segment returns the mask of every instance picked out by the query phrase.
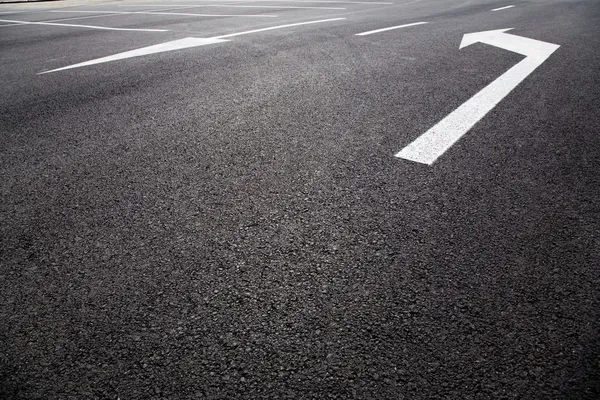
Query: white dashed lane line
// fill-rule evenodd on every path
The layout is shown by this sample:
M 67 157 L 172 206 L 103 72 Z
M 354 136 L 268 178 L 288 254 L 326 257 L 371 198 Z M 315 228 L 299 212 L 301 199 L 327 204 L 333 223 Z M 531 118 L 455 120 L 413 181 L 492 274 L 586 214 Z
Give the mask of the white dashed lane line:
M 508 5 L 510 6 L 506 6 L 490 10 L 492 11 L 492 12 L 504 10 L 509 9 L 515 7 L 514 5 Z
M 222 35 L 214 37 L 220 39 L 254 33 L 272 30 L 285 28 L 298 26 L 305 25 L 321 23 L 326 22 L 330 22 L 342 20 L 345 20 L 345 18 L 333 18 L 329 19 L 304 22 L 288 24 L 284 25 L 280 25 L 272 27 L 258 29 L 247 31 L 236 33 Z
M 382 32 L 398 29 L 403 28 L 420 25 L 426 24 L 429 22 L 415 22 L 417 23 L 412 23 L 384 28 L 379 29 L 360 33 L 356 34 L 356 36 L 364 36 Z

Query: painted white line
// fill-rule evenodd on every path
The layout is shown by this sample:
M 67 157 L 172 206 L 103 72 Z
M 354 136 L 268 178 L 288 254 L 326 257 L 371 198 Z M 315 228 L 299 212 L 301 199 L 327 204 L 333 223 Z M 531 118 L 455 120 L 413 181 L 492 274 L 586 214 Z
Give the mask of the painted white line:
M 63 13 L 67 12 L 72 13 L 101 13 L 96 15 L 90 15 L 79 17 L 68 18 L 64 18 L 42 21 L 45 22 L 50 22 L 65 21 L 81 19 L 101 18 L 106 17 L 114 16 L 117 14 L 106 14 L 102 11 L 93 11 L 89 10 L 79 11 L 69 10 L 55 11 L 51 11 L 51 10 L 46 12 L 55 13 Z M 180 7 L 167 9 L 172 11 L 177 10 L 181 10 L 185 9 L 194 8 L 193 6 L 187 6 L 185 7 Z M 151 10 L 146 10 L 143 12 L 163 12 L 164 9 L 153 9 Z
M 133 11 L 52 11 L 50 12 L 67 13 L 101 13 L 109 15 L 128 15 L 132 14 L 149 15 L 161 15 L 184 16 L 213 17 L 261 17 L 272 18 L 277 17 L 277 15 L 257 14 L 246 14 L 248 15 L 240 14 L 206 14 L 190 13 L 168 12 L 140 11 L 139 12 Z
M 210 17 L 237 17 L 246 18 L 244 17 L 253 18 L 274 18 L 278 15 L 262 14 L 245 14 L 247 15 L 241 14 L 208 14 L 186 13 L 160 12 L 132 12 L 132 14 L 157 15 L 164 15 L 183 16 L 187 16 Z
M 499 11 L 512 8 L 516 6 L 512 5 L 509 5 L 509 6 L 502 7 L 490 10 L 494 12 L 496 11 Z
M 108 17 L 115 16 L 112 14 L 102 14 L 98 15 L 92 15 L 77 17 L 61 18 L 59 19 L 45 20 L 41 22 L 57 22 L 68 21 L 86 19 Z
M 403 28 L 420 25 L 426 24 L 429 22 L 418 22 L 414 23 L 411 23 L 403 25 L 379 29 L 360 33 L 356 34 L 356 36 L 363 36 L 387 31 L 392 30 Z
M 195 38 L 191 37 L 133 50 L 109 56 L 72 65 L 38 73 L 38 75 L 70 69 L 103 63 L 135 57 L 187 48 L 219 43 L 227 42 L 226 38 L 247 34 L 285 28 L 341 20 L 345 20 L 345 18 L 333 18 L 331 19 L 321 20 L 282 25 L 242 32 L 229 34 L 208 38 Z
M 8 20 L 0 19 L 0 22 L 6 22 L 16 24 L 10 26 L 23 25 L 43 25 L 52 26 L 73 27 L 91 29 L 107 30 L 118 31 L 129 31 L 152 32 L 168 32 L 168 30 L 160 29 L 145 29 L 123 28 L 115 28 L 99 26 L 85 25 L 66 24 L 46 22 L 38 22 L 24 21 Z
M 352 4 L 365 4 L 370 5 L 368 4 L 379 5 L 392 5 L 395 3 L 389 2 L 380 2 L 358 1 L 352 1 L 330 0 L 318 0 L 310 1 L 298 0 L 294 0 L 290 3 L 329 3 Z M 253 2 L 291 2 L 288 0 L 253 0 Z
M 265 6 L 247 5 L 235 5 L 225 4 L 221 5 L 213 4 L 199 4 L 192 7 L 193 8 L 209 7 L 228 8 L 250 8 L 273 9 L 308 9 L 331 10 L 344 10 L 347 8 L 339 7 L 300 6 L 279 6 L 275 5 L 271 6 L 263 5 Z M 179 7 L 185 5 L 118 5 L 121 7 Z
M 196 38 L 190 37 L 155 45 L 141 48 L 89 61 L 38 73 L 38 75 L 64 70 L 86 66 L 129 58 L 138 57 L 146 55 L 177 50 L 182 49 L 224 42 L 228 42 L 225 40 L 214 38 Z
M 106 17 L 110 17 L 114 15 L 110 14 L 103 14 L 101 15 L 86 16 L 78 17 L 64 18 L 48 20 L 40 21 L 41 22 L 57 22 L 68 21 L 86 19 L 95 18 Z M 1 27 L 10 26 L 19 26 L 23 24 L 6 24 L 4 25 L 0 25 L 0 29 Z
M 366 1 L 356 1 L 334 0 L 279 0 L 249 0 L 247 1 L 239 1 L 239 3 L 269 2 L 296 3 L 328 3 L 351 4 L 363 4 L 370 5 L 368 4 L 379 5 L 392 5 L 396 3 L 390 2 L 386 2 L 372 1 L 374 2 Z M 219 0 L 211 0 L 211 2 L 215 3 L 219 2 Z M 229 3 L 229 0 L 223 0 L 224 3 Z M 201 6 L 201 3 L 195 3 Z M 193 3 L 187 3 L 190 4 L 195 4 Z
M 430 129 L 395 155 L 397 157 L 421 163 L 430 165 L 434 162 L 465 134 L 553 53 L 561 46 L 505 33 L 511 29 L 502 29 L 493 31 L 481 32 L 464 35 L 459 48 L 463 48 L 472 44 L 479 42 L 498 47 L 526 56 L 525 58 L 472 97 Z
M 270 6 L 266 5 L 262 6 L 248 5 L 204 5 L 201 7 L 209 7 L 232 8 L 258 8 L 281 9 L 308 9 L 331 10 L 344 10 L 347 8 L 341 7 L 332 7 L 310 6 L 282 6 L 276 5 Z
M 305 25 L 321 23 L 335 21 L 344 20 L 347 18 L 334 18 L 322 20 L 312 21 L 297 23 L 282 25 L 271 27 L 258 29 L 247 31 L 217 36 L 214 38 L 219 38 L 219 39 L 232 37 L 259 32 L 285 28 L 298 26 Z

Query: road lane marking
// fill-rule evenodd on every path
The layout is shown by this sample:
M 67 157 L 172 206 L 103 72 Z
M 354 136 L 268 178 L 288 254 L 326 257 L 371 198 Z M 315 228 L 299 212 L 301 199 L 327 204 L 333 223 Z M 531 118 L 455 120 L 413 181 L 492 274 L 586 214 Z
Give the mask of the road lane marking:
M 103 14 L 99 15 L 92 15 L 77 17 L 62 18 L 42 21 L 40 22 L 55 22 L 68 21 L 86 19 L 108 17 L 115 16 L 112 14 Z
M 360 33 L 356 34 L 356 36 L 363 36 L 387 31 L 392 30 L 403 28 L 420 25 L 426 24 L 429 22 L 415 22 L 417 23 L 412 23 L 396 26 L 379 29 Z
M 341 7 L 333 7 L 311 6 L 285 6 L 273 5 L 275 6 L 265 5 L 261 6 L 255 5 L 203 5 L 199 7 L 208 7 L 231 8 L 259 8 L 282 9 L 309 9 L 332 10 L 344 10 L 347 8 Z
M 505 32 L 513 28 L 465 34 L 459 47 L 461 49 L 472 44 L 479 42 L 494 46 L 526 56 L 525 58 L 472 97 L 430 129 L 395 155 L 396 157 L 430 165 L 434 162 L 465 134 L 553 53 L 561 46 L 558 45 L 506 33 Z
M 73 27 L 91 29 L 107 30 L 118 31 L 128 31 L 151 32 L 168 32 L 168 30 L 162 29 L 148 29 L 126 28 L 116 28 L 99 26 L 87 25 L 64 24 L 60 23 L 42 22 L 22 21 L 12 20 L 8 20 L 0 19 L 0 22 L 7 22 L 13 25 L 3 25 L 5 26 L 28 25 L 43 25 L 52 26 Z
M 237 33 L 227 34 L 214 37 L 219 39 L 232 37 L 259 32 L 285 28 L 319 23 L 336 21 L 341 20 L 345 20 L 345 18 L 332 18 L 330 19 L 326 19 L 322 20 L 312 21 L 297 23 L 282 25 L 271 27 L 258 29 L 247 31 Z
M 111 14 L 104 14 L 100 15 L 87 16 L 77 17 L 63 18 L 57 19 L 38 21 L 41 22 L 57 22 L 68 21 L 85 19 L 98 18 L 105 17 L 109 17 L 114 16 Z M 7 24 L 5 25 L 0 25 L 0 27 L 9 26 L 18 26 L 23 24 Z
M 285 2 L 290 3 L 288 2 L 295 3 L 329 3 L 352 4 L 361 4 L 388 5 L 392 5 L 396 3 L 390 2 L 384 2 L 352 1 L 330 0 L 323 1 L 321 0 L 310 1 L 296 0 L 291 1 L 287 0 L 253 0 L 253 2 Z
M 212 38 L 196 38 L 190 37 L 155 45 L 141 48 L 101 58 L 64 67 L 39 73 L 38 75 L 64 70 L 86 66 L 129 58 L 138 57 L 146 55 L 165 52 L 218 43 L 227 42 L 227 40 Z
M 240 3 L 268 2 L 296 3 L 329 3 L 352 4 L 363 4 L 370 5 L 368 4 L 381 5 L 392 5 L 396 3 L 391 2 L 381 2 L 377 1 L 373 2 L 365 1 L 356 1 L 334 0 L 291 0 L 293 1 L 287 0 L 250 0 L 248 1 L 240 1 Z M 228 3 L 230 0 L 224 0 L 224 3 Z M 201 6 L 202 6 L 202 3 L 195 3 Z M 215 3 L 215 0 L 210 0 L 214 3 Z M 194 4 L 193 2 L 188 4 Z
M 52 11 L 50 12 L 63 13 L 98 13 L 107 14 L 107 16 L 113 15 L 129 15 L 133 14 L 148 15 L 161 15 L 184 16 L 212 17 L 263 17 L 272 18 L 277 17 L 277 15 L 259 14 L 205 14 L 191 13 L 169 12 L 141 11 L 74 11 Z
M 339 7 L 331 7 L 309 6 L 279 6 L 275 5 L 271 6 L 263 5 L 264 6 L 250 5 L 235 5 L 225 4 L 221 5 L 213 4 L 201 4 L 190 7 L 193 8 L 209 7 L 228 8 L 250 8 L 273 9 L 308 9 L 331 10 L 344 10 L 347 8 Z M 178 5 L 172 4 L 174 5 L 119 5 L 119 7 L 183 7 L 186 5 Z
M 77 20 L 86 19 L 99 18 L 117 16 L 120 14 L 114 14 L 114 12 L 110 12 L 110 14 L 105 14 L 100 11 L 102 14 L 77 17 L 62 18 L 49 20 L 39 21 L 40 22 L 57 22 Z M 55 13 L 74 12 L 83 12 L 87 13 L 92 12 L 97 12 L 95 11 L 47 11 Z M 4 25 L 0 25 L 0 27 L 9 26 L 17 26 L 22 24 L 8 24 Z M 260 16 L 269 17 L 277 17 L 277 15 L 266 15 L 260 14 Z M 211 17 L 216 15 L 210 14 Z M 250 16 L 258 16 L 256 15 L 247 15 Z M 128 12 L 124 12 L 122 13 L 128 14 Z M 116 13 L 121 13 L 120 11 Z M 246 16 L 245 14 L 241 16 Z
M 227 42 L 226 38 L 253 33 L 285 28 L 312 24 L 335 21 L 344 20 L 347 18 L 333 18 L 323 20 L 311 21 L 282 25 L 242 32 L 222 35 L 209 38 L 198 38 L 190 37 L 160 44 L 146 47 L 112 55 L 76 64 L 38 73 L 38 75 L 70 69 L 103 63 L 135 57 L 188 48 L 218 43 Z
M 494 12 L 496 11 L 499 11 L 512 8 L 516 6 L 512 5 L 509 5 L 509 6 L 502 7 L 490 10 Z

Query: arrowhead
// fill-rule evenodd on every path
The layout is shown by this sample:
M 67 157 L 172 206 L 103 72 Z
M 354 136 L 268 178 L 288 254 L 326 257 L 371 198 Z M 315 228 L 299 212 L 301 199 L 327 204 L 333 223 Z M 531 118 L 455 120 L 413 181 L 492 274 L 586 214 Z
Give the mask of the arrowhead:
M 461 49 L 475 43 L 482 41 L 482 39 L 492 36 L 495 36 L 506 32 L 515 28 L 508 28 L 504 29 L 485 31 L 466 34 L 465 33 L 460 44 L 459 49 Z
M 171 51 L 206 45 L 227 42 L 228 40 L 214 37 L 212 38 L 201 38 L 189 37 L 181 39 L 141 48 L 112 55 L 64 67 L 38 73 L 38 75 L 86 66 L 109 62 L 119 60 L 147 55 Z

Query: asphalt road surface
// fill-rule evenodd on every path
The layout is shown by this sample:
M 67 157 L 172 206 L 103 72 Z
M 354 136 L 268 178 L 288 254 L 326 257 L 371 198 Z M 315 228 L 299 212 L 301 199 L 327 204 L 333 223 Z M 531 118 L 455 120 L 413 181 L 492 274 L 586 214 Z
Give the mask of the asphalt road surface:
M 321 0 L 162 0 L 53 2 L 0 6 L 0 399 L 599 399 L 600 393 L 600 2 L 592 0 Z

